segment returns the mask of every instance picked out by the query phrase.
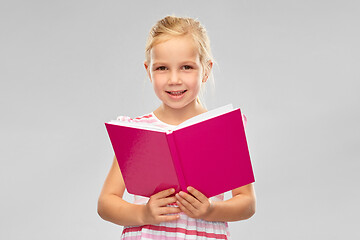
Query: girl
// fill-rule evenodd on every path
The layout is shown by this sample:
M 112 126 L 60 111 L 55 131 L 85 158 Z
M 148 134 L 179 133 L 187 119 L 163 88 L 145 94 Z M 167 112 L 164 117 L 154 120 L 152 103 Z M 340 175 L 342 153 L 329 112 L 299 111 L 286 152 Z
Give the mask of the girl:
M 224 195 L 220 194 L 209 199 L 199 191 L 190 186 L 186 189 L 190 193 L 180 192 L 174 195 L 174 189 L 167 189 L 147 198 L 135 195 L 135 203 L 129 203 L 122 199 L 125 185 L 115 156 L 111 167 L 98 200 L 98 214 L 105 220 L 124 226 L 121 239 L 229 239 L 228 221 L 237 221 L 250 218 L 255 213 L 255 195 L 253 185 L 251 184 L 232 190 L 232 198 L 223 202 Z M 213 60 L 206 31 L 197 20 L 189 18 L 183 18 L 168 16 L 154 24 L 150 32 L 146 47 L 146 58 L 144 65 L 157 97 L 162 101 L 161 105 L 151 113 L 132 119 L 125 116 L 118 116 L 118 120 L 150 123 L 167 128 L 175 126 L 190 118 L 207 111 L 200 101 L 198 96 L 202 85 L 206 82 L 212 70 Z

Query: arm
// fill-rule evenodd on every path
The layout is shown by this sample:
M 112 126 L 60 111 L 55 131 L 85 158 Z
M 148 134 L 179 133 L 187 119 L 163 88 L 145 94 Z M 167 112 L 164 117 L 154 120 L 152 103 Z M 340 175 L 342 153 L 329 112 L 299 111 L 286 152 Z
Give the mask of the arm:
M 125 185 L 119 167 L 117 163 L 116 157 L 114 157 L 112 165 L 110 170 L 105 181 L 98 200 L 98 205 L 97 210 L 100 217 L 107 221 L 113 222 L 113 223 L 124 226 L 129 225 L 140 225 L 142 222 L 141 218 L 142 206 L 129 203 L 122 199 L 125 189 Z
M 107 221 L 124 226 L 131 226 L 158 223 L 164 221 L 170 221 L 178 218 L 178 215 L 168 216 L 163 216 L 169 213 L 177 213 L 181 211 L 178 208 L 168 207 L 165 206 L 168 204 L 175 201 L 175 197 L 167 197 L 172 194 L 171 190 L 165 190 L 152 196 L 147 204 L 145 205 L 132 204 L 122 199 L 125 188 L 125 184 L 120 170 L 117 161 L 116 157 L 114 157 L 112 165 L 104 184 L 98 200 L 98 205 L 97 210 L 100 217 Z
M 244 220 L 249 218 L 254 215 L 256 206 L 256 201 L 254 189 L 253 184 L 249 184 L 235 189 L 231 191 L 233 196 L 231 199 L 225 201 L 215 202 L 210 203 L 209 199 L 199 191 L 193 188 L 189 188 L 188 190 L 193 196 L 189 194 L 182 192 L 176 195 L 180 209 L 190 216 L 194 218 L 200 218 L 207 221 L 235 221 Z
M 232 191 L 232 198 L 222 202 L 213 202 L 208 214 L 205 218 L 205 220 L 210 221 L 236 221 L 243 220 L 247 219 L 251 217 L 255 214 L 256 206 L 256 199 L 253 184 L 249 184 L 242 187 L 237 188 Z

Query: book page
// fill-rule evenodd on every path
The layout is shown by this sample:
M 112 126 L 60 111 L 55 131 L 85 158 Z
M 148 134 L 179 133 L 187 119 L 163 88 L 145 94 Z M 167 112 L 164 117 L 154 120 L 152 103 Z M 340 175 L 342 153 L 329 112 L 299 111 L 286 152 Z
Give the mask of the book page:
M 187 120 L 180 124 L 176 127 L 173 129 L 175 130 L 183 128 L 209 119 L 220 115 L 224 114 L 233 110 L 233 108 L 232 104 L 228 104 L 228 105 L 223 106 L 209 111 L 198 115 Z
M 198 115 L 185 121 L 174 128 L 166 128 L 154 126 L 153 124 L 144 122 L 132 122 L 117 120 L 112 120 L 106 123 L 110 124 L 123 126 L 136 128 L 139 129 L 150 130 L 160 132 L 169 132 L 189 126 L 209 119 L 226 113 L 231 111 L 234 110 L 232 104 L 228 104 L 228 105 L 223 106 L 209 111 Z
M 144 122 L 131 122 L 116 120 L 111 120 L 111 121 L 106 123 L 110 124 L 123 126 L 137 128 L 137 129 L 150 130 L 160 132 L 166 132 L 167 130 L 167 129 L 155 126 L 153 124 Z

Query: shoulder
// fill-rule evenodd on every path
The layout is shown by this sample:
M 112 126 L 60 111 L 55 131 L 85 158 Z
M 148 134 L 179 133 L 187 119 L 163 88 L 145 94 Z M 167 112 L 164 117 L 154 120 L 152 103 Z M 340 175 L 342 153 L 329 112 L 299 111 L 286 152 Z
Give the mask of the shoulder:
M 128 116 L 121 115 L 116 118 L 116 120 L 130 122 L 152 122 L 154 118 L 154 117 L 152 113 L 148 113 L 134 118 L 132 118 Z
M 116 120 L 130 122 L 141 123 L 150 124 L 159 127 L 168 129 L 170 126 L 170 128 L 173 126 L 167 125 L 168 124 L 162 122 L 155 116 L 153 112 L 152 112 L 133 118 L 132 118 L 128 116 L 118 116 Z

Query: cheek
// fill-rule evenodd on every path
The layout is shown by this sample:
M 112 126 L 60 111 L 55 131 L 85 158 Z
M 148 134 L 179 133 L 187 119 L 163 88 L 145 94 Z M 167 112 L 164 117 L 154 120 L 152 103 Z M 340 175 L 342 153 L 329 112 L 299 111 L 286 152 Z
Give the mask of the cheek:
M 202 81 L 200 74 L 195 74 L 193 77 L 192 84 L 193 88 L 198 89 L 200 89 Z
M 161 86 L 158 84 L 159 83 L 153 80 L 153 87 L 155 91 L 156 92 L 160 91 Z
M 163 84 L 166 80 L 167 79 L 166 74 L 160 73 L 154 73 L 151 75 L 152 77 L 153 82 L 156 82 L 158 84 Z
M 154 77 L 156 78 L 152 78 L 152 82 L 153 88 L 156 93 L 158 93 L 162 92 L 164 88 L 164 84 L 162 83 L 161 79 Z

